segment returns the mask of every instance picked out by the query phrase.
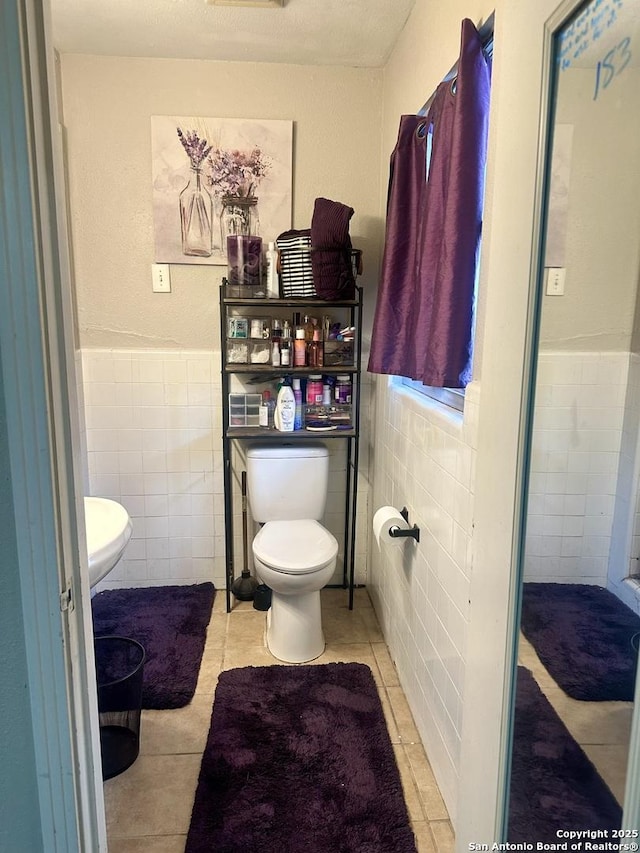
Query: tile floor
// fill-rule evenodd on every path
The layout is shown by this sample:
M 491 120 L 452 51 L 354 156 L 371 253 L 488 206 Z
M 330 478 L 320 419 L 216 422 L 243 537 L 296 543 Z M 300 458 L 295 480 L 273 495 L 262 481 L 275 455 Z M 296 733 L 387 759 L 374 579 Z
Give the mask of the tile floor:
M 539 659 L 533 647 L 525 637 L 521 634 L 519 648 L 519 662 L 530 670 L 545 695 L 567 727 L 574 738 L 581 746 L 621 805 L 624 798 L 628 750 L 633 712 L 633 703 L 617 701 L 603 702 L 588 702 L 572 699 L 556 683 Z
M 222 670 L 249 665 L 273 665 L 277 663 L 265 648 L 263 639 L 265 614 L 254 610 L 250 603 L 238 603 L 230 614 L 226 613 L 224 592 L 217 592 L 209 629 L 196 694 L 187 708 L 167 711 L 144 711 L 142 716 L 140 754 L 133 766 L 119 776 L 107 781 L 104 786 L 109 852 L 117 853 L 183 853 L 201 760 L 210 722 L 212 702 L 218 675 Z M 356 589 L 354 610 L 348 611 L 346 590 L 325 588 L 323 595 L 323 622 L 327 644 L 324 654 L 314 662 L 360 662 L 369 665 L 377 682 L 403 784 L 407 806 L 420 853 L 453 853 L 454 841 L 452 826 L 416 729 L 366 590 Z

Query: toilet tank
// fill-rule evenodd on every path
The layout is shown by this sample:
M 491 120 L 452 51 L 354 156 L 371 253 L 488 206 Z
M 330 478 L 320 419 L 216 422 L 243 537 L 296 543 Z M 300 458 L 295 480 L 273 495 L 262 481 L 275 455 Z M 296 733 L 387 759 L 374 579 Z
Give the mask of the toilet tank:
M 252 518 L 258 522 L 277 520 L 321 519 L 324 513 L 328 486 L 329 466 L 329 450 L 322 444 L 296 444 L 286 446 L 270 444 L 250 446 L 247 451 L 247 492 Z

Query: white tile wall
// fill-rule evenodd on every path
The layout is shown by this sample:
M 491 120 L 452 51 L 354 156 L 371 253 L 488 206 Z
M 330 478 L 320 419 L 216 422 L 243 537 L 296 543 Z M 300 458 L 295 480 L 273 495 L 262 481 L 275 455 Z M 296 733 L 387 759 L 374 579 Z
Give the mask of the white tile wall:
M 159 583 L 189 583 L 212 579 L 218 588 L 224 587 L 224 534 L 219 359 L 214 353 L 201 351 L 90 349 L 82 352 L 89 487 L 91 494 L 111 497 L 123 503 L 133 520 L 133 535 L 122 560 L 99 588 L 153 585 Z
M 619 352 L 558 352 L 544 351 L 539 354 L 530 474 L 525 567 L 525 580 L 545 582 L 574 582 L 607 585 L 623 434 L 630 354 Z
M 473 384 L 467 389 L 464 416 L 401 386 L 398 381 L 380 377 L 376 383 L 375 412 L 370 466 L 372 481 L 369 519 L 380 505 L 407 506 L 411 523 L 417 523 L 422 531 L 419 545 L 410 540 L 383 544 L 379 550 L 372 537 L 370 546 L 369 586 L 388 644 L 450 814 L 455 822 L 459 774 L 465 664 L 469 607 L 470 547 L 478 404 L 478 389 Z
M 145 350 L 87 349 L 82 352 L 82 388 L 85 406 L 88 493 L 113 498 L 125 505 L 133 521 L 133 536 L 120 563 L 97 588 L 191 583 L 211 579 L 219 590 L 225 587 L 224 508 L 221 430 L 221 388 L 219 352 L 183 350 Z M 342 582 L 346 455 L 343 441 L 327 442 L 332 451 L 330 489 L 324 522 L 342 545 L 334 582 Z M 356 582 L 366 582 L 366 476 L 360 476 Z M 240 488 L 234 489 L 234 538 L 235 566 L 242 566 L 242 534 Z M 366 464 L 366 451 L 360 460 Z
M 627 391 L 620 455 L 609 564 L 608 587 L 636 612 L 640 614 L 640 492 L 638 485 L 640 478 L 640 356 L 632 353 L 629 357 L 629 365 Z

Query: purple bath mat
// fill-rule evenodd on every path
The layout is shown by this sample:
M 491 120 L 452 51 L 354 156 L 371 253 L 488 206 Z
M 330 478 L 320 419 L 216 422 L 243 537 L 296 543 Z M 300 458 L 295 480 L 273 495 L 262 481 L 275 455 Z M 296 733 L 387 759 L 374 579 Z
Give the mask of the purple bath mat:
M 179 708 L 188 704 L 194 695 L 215 593 L 213 583 L 202 583 L 195 585 L 106 590 L 94 596 L 92 602 L 94 636 L 122 636 L 137 640 L 145 649 L 142 708 L 159 710 Z
M 518 666 L 511 777 L 508 834 L 508 842 L 558 842 L 558 830 L 611 830 L 620 828 L 622 815 L 621 808 L 587 756 L 571 735 L 539 688 L 530 671 Z
M 521 629 L 542 662 L 559 686 L 572 698 L 589 701 L 601 701 L 610 700 L 633 701 L 637 661 L 637 639 L 636 634 L 640 634 L 640 618 L 612 593 L 602 587 L 575 584 L 525 583 L 523 589 Z
M 211 726 L 202 762 L 185 853 L 249 853 L 417 853 L 396 763 L 374 679 L 369 668 L 362 664 L 331 663 L 321 665 L 250 667 L 222 671 L 216 691 Z

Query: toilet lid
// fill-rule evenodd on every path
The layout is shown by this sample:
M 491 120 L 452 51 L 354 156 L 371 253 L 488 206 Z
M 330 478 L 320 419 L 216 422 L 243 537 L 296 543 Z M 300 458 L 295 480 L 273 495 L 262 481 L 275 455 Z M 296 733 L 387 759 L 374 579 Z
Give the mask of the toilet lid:
M 268 521 L 259 531 L 253 541 L 253 553 L 262 563 L 276 571 L 294 574 L 306 574 L 320 569 L 336 558 L 338 551 L 338 543 L 334 536 L 315 520 Z

